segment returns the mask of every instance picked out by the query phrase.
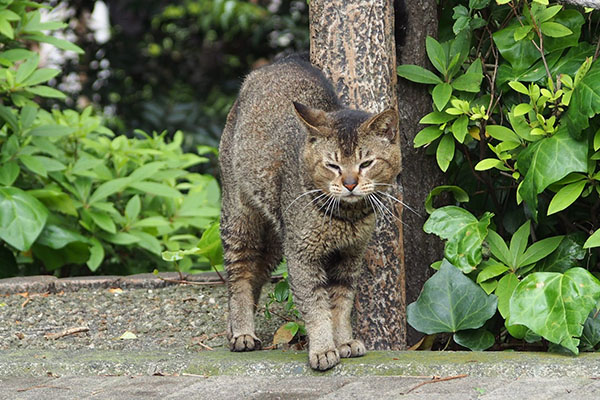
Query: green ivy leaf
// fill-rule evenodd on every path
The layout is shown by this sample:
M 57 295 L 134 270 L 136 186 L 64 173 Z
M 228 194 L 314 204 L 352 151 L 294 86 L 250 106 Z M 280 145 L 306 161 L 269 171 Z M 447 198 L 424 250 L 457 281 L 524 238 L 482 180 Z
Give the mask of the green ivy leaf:
M 132 221 L 136 220 L 140 212 L 141 208 L 141 201 L 138 195 L 134 195 L 128 202 L 125 209 L 125 216 L 129 219 L 127 220 Z
M 4 163 L 0 165 L 0 185 L 7 186 L 11 186 L 15 181 L 19 175 L 20 171 L 20 167 L 18 165 L 15 161 L 10 161 Z
M 550 215 L 563 210 L 568 207 L 578 199 L 586 185 L 587 181 L 579 181 L 567 185 L 561 188 L 552 199 L 549 205 L 547 215 Z
M 409 324 L 418 331 L 428 334 L 447 332 L 456 332 L 468 329 L 478 329 L 496 313 L 497 299 L 495 295 L 488 295 L 476 284 L 455 267 L 448 263 L 443 263 L 440 268 L 424 285 L 423 289 L 416 302 L 410 304 L 407 308 L 407 319 Z
M 426 41 L 426 51 L 429 58 L 432 64 L 438 71 L 444 75 L 446 75 L 448 66 L 447 57 L 446 53 L 441 45 L 437 40 L 430 36 L 427 36 Z
M 110 216 L 104 212 L 100 212 L 88 210 L 87 212 L 96 225 L 105 231 L 112 234 L 116 233 L 116 227 L 114 222 Z
M 277 302 L 282 303 L 288 301 L 289 291 L 289 285 L 287 281 L 285 280 L 281 280 L 283 281 L 278 282 L 274 290 L 274 295 Z
M 503 264 L 494 261 L 490 259 L 481 264 L 483 267 L 481 271 L 478 275 L 476 281 L 477 283 L 481 283 L 493 278 L 495 278 L 505 273 L 509 268 Z
M 512 130 L 506 127 L 499 125 L 486 125 L 486 133 L 487 133 L 494 138 L 501 141 L 513 142 L 520 143 L 521 141 L 518 135 Z
M 428 84 L 434 84 L 443 83 L 442 79 L 436 75 L 432 72 L 422 67 L 415 65 L 401 65 L 397 67 L 397 71 L 398 75 L 404 78 L 414 82 Z
M 139 190 L 145 193 L 159 196 L 175 198 L 183 196 L 178 190 L 171 187 L 167 185 L 159 183 L 147 181 L 141 181 L 139 182 L 131 182 L 128 186 L 135 189 Z
M 526 40 L 515 40 L 514 35 L 515 30 L 521 26 L 519 22 L 514 18 L 507 27 L 498 31 L 493 34 L 493 40 L 503 58 L 508 61 L 516 73 L 524 72 L 538 60 L 542 57 L 531 41 Z
M 556 250 L 565 236 L 555 236 L 538 241 L 534 243 L 525 251 L 523 255 L 518 258 L 516 268 L 522 268 L 537 262 L 550 254 Z
M 92 272 L 96 271 L 102 262 L 105 254 L 104 249 L 101 243 L 95 238 L 90 238 L 91 245 L 89 249 L 90 256 L 86 263 L 88 267 Z
M 465 74 L 460 76 L 454 80 L 451 84 L 454 89 L 464 91 L 475 93 L 479 92 L 481 83 L 483 78 L 481 59 L 477 59 L 470 65 Z
M 595 114 L 600 113 L 600 63 L 597 59 L 592 65 L 590 70 L 585 75 L 578 83 L 573 91 L 568 110 L 565 115 L 569 132 L 571 135 L 577 138 L 581 137 L 582 131 L 589 126 L 589 121 Z
M 15 77 L 16 84 L 20 84 L 33 73 L 36 69 L 39 63 L 39 55 L 36 53 L 29 58 L 18 67 Z
M 584 268 L 572 268 L 563 274 L 551 272 L 537 272 L 529 275 L 523 279 L 515 289 L 510 301 L 510 324 L 522 324 L 551 342 L 565 347 L 574 353 L 578 354 L 579 337 L 582 335 L 584 322 L 600 297 L 600 282 Z
M 488 243 L 491 253 L 499 260 L 506 265 L 509 266 L 513 263 L 511 263 L 512 258 L 511 253 L 509 249 L 504 241 L 501 236 L 494 231 L 490 229 L 486 238 L 486 242 Z
M 487 230 L 492 214 L 486 213 L 482 216 L 481 220 L 477 220 L 472 214 L 461 208 L 454 206 L 446 206 L 433 211 L 423 227 L 424 231 L 428 233 L 433 233 L 442 238 L 447 240 L 445 247 L 445 256 L 451 263 L 459 268 L 465 273 L 469 273 L 481 263 L 482 257 L 481 251 L 482 243 L 487 234 Z
M 436 126 L 430 126 L 425 128 L 418 132 L 414 139 L 414 147 L 417 148 L 429 144 L 443 134 L 443 130 L 441 130 Z
M 570 35 L 573 33 L 570 29 L 563 25 L 559 23 L 555 22 L 543 22 L 540 27 L 542 33 L 545 35 L 550 37 L 559 38 Z
M 24 251 L 28 250 L 39 235 L 44 227 L 48 216 L 48 211 L 45 206 L 34 197 L 20 189 L 12 187 L 0 188 L 0 238 L 20 251 Z
M 139 246 L 151 252 L 152 253 L 160 256 L 162 251 L 162 246 L 159 240 L 155 236 L 143 231 L 135 230 L 131 230 L 129 233 L 134 236 L 137 237 Z
M 444 135 L 441 140 L 436 151 L 436 159 L 441 170 L 445 172 L 448 168 L 450 163 L 454 157 L 455 145 L 454 139 L 452 135 Z
M 600 245 L 600 229 L 598 229 L 587 239 L 583 246 L 584 249 L 595 247 L 599 247 Z
M 510 315 L 510 300 L 515 288 L 516 288 L 519 283 L 518 279 L 514 273 L 508 273 L 499 280 L 495 293 L 498 298 L 498 310 L 504 319 L 505 318 L 507 321 Z
M 442 110 L 448 102 L 452 94 L 452 88 L 449 83 L 440 83 L 435 86 L 432 92 L 433 101 L 438 110 Z
M 53 249 L 60 249 L 71 243 L 76 242 L 88 243 L 89 241 L 85 236 L 59 225 L 48 223 L 40 234 L 35 244 L 40 244 Z
M 19 155 L 19 159 L 26 168 L 35 174 L 40 175 L 47 178 L 47 172 L 46 168 L 43 163 L 34 156 L 25 154 Z
M 563 273 L 569 269 L 580 265 L 580 261 L 584 259 L 586 252 L 582 246 L 583 241 L 580 237 L 584 235 L 574 234 L 566 236 L 560 243 L 557 249 L 549 255 L 536 263 L 536 272 L 558 272 Z
M 77 217 L 78 216 L 77 209 L 73 200 L 70 196 L 63 192 L 56 186 L 46 186 L 46 189 L 31 190 L 28 193 L 40 200 L 49 210 L 61 212 L 61 213 Z
M 448 191 L 452 193 L 456 202 L 469 202 L 469 196 L 464 190 L 457 186 L 451 185 L 442 185 L 436 187 L 430 191 L 426 199 L 425 204 L 426 213 L 431 214 L 435 209 L 433 206 L 433 198 L 443 192 Z
M 586 141 L 577 141 L 564 129 L 559 129 L 558 133 L 551 137 L 542 139 L 535 143 L 531 144 L 518 155 L 518 164 L 519 170 L 525 177 L 518 191 L 520 195 L 527 204 L 534 218 L 537 222 L 537 195 L 553 183 L 558 181 L 573 172 L 587 172 L 587 155 L 588 147 Z
M 41 85 L 37 86 L 25 87 L 25 91 L 38 96 L 49 98 L 53 98 L 62 99 L 66 98 L 66 95 L 62 92 L 56 89 L 46 86 Z
M 600 314 L 598 309 L 594 308 L 590 313 L 584 324 L 583 331 L 581 337 L 581 341 L 580 345 L 583 350 L 590 351 L 594 351 L 597 344 L 600 343 Z
M 422 119 L 418 122 L 421 124 L 442 124 L 446 122 L 450 121 L 456 118 L 456 116 L 448 114 L 444 112 L 432 112 L 421 118 Z
M 223 264 L 223 251 L 220 236 L 219 223 L 215 222 L 203 233 L 198 245 L 200 251 L 198 254 L 205 256 L 209 261 L 212 266 L 221 265 Z
M 493 334 L 485 329 L 482 328 L 474 330 L 467 330 L 456 332 L 453 336 L 454 341 L 461 346 L 468 348 L 472 351 L 483 351 L 491 347 L 495 342 L 495 338 Z
M 469 119 L 467 115 L 460 115 L 454 122 L 451 127 L 451 131 L 456 139 L 459 143 L 463 143 L 465 138 L 468 133 L 468 127 Z

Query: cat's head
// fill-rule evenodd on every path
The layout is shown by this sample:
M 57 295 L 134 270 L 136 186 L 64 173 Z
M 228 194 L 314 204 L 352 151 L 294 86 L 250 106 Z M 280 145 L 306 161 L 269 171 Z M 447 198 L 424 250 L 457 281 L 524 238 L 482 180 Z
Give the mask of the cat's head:
M 306 127 L 307 133 L 304 151 L 304 162 L 309 174 L 317 188 L 346 202 L 355 202 L 377 191 L 385 191 L 393 183 L 400 172 L 401 162 L 398 127 L 398 114 L 394 109 L 388 109 L 375 115 L 355 110 L 345 109 L 329 112 L 310 108 L 294 102 L 294 108 L 300 122 Z

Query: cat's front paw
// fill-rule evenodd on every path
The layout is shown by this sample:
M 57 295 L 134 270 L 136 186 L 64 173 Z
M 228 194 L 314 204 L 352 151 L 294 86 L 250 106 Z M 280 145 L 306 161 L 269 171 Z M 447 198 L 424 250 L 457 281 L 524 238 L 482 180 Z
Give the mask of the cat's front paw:
M 260 340 L 256 336 L 244 334 L 244 335 L 233 336 L 230 340 L 230 350 L 238 352 L 247 351 L 259 350 L 261 348 L 262 344 Z
M 312 369 L 323 371 L 332 368 L 340 362 L 340 357 L 339 353 L 337 349 L 330 349 L 323 352 L 309 352 L 309 362 Z
M 359 340 L 354 339 L 337 347 L 340 357 L 342 358 L 359 357 L 365 355 L 366 351 L 365 346 L 363 342 Z

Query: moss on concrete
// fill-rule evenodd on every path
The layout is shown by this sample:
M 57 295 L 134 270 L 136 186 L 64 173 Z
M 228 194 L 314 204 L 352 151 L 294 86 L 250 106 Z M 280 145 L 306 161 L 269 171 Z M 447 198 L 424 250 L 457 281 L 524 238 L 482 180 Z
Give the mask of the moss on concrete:
M 512 378 L 527 377 L 585 377 L 600 376 L 600 354 L 588 353 L 575 357 L 544 353 L 488 352 L 370 352 L 365 357 L 342 360 L 341 364 L 329 371 L 321 373 L 313 371 L 308 366 L 306 352 L 273 350 L 244 353 L 232 353 L 225 350 L 196 352 L 136 351 L 87 350 L 78 351 L 37 350 L 27 349 L 0 352 L 0 376 L 25 376 L 53 374 L 60 375 L 123 375 L 140 374 L 145 375 L 157 373 L 168 374 L 187 373 L 212 376 L 220 375 L 253 376 L 444 376 L 467 374 L 471 376 Z

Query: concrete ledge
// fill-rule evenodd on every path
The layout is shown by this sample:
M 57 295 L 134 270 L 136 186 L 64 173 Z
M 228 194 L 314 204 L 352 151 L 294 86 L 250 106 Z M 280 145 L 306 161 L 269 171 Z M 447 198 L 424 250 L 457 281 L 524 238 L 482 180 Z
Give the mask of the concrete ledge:
M 180 275 L 175 272 L 160 273 L 160 277 L 150 273 L 139 274 L 126 276 L 92 276 L 61 278 L 60 279 L 50 275 L 43 275 L 0 279 L 0 295 L 7 295 L 24 292 L 35 293 L 56 293 L 62 291 L 68 292 L 77 291 L 83 288 L 97 289 L 116 288 L 147 288 L 151 289 L 164 287 L 179 284 L 168 280 L 180 281 Z M 205 273 L 184 275 L 184 279 L 194 282 L 221 284 L 222 280 L 215 272 L 207 272 Z
M 591 378 L 600 377 L 600 354 L 588 353 L 575 357 L 542 353 L 500 352 L 402 352 L 374 351 L 361 358 L 344 359 L 340 365 L 323 373 L 312 371 L 308 366 L 306 352 L 272 350 L 247 353 L 232 353 L 226 350 L 192 352 L 159 350 L 144 352 L 82 350 L 78 351 L 48 350 L 9 350 L 0 352 L 0 376 L 45 376 L 49 374 L 86 376 L 93 375 L 150 375 L 158 373 L 168 375 L 185 373 L 207 376 L 277 376 L 281 377 L 308 376 L 448 376 L 464 374 L 474 377 L 501 377 L 505 379 L 530 378 Z

